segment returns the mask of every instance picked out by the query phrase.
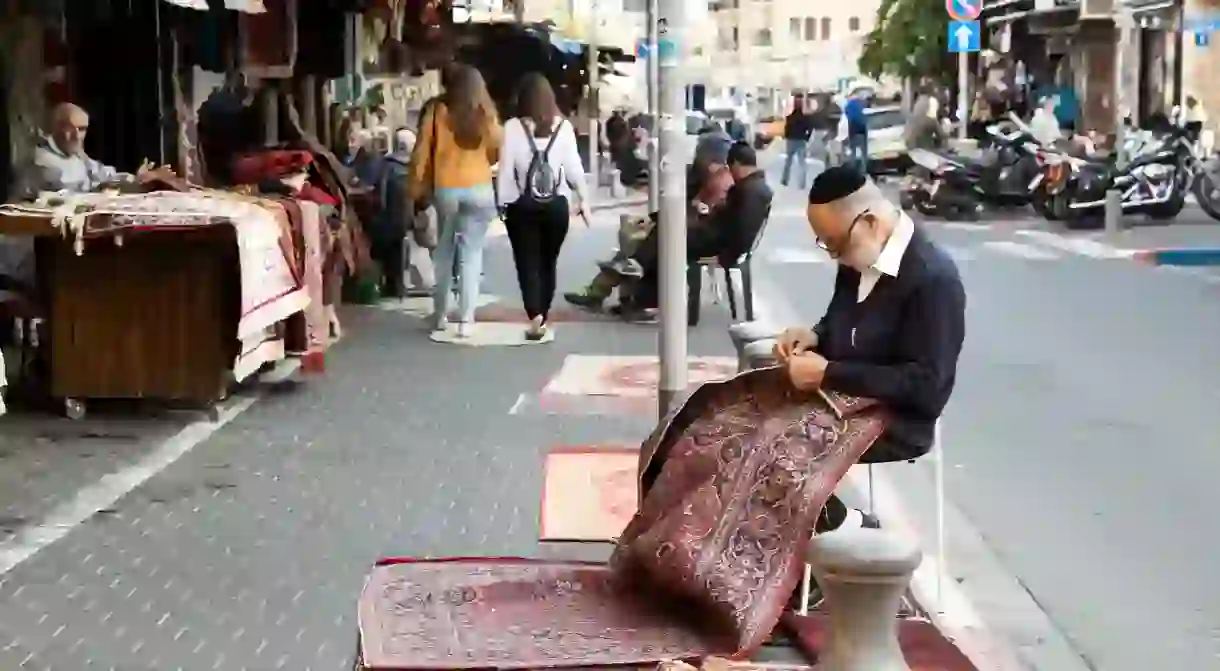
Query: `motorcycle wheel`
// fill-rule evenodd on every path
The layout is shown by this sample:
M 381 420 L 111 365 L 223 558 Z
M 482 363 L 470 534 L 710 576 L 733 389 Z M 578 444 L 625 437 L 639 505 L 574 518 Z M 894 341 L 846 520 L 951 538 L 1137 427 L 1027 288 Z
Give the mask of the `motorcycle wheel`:
M 1177 188 L 1173 197 L 1165 203 L 1154 205 L 1145 210 L 1145 213 L 1148 218 L 1161 221 L 1175 219 L 1185 206 L 1186 188 Z
M 1048 204 L 1048 210 L 1051 215 L 1047 220 L 1054 221 L 1061 221 L 1069 219 L 1074 214 L 1070 207 L 1070 198 L 1064 193 L 1060 193 L 1050 197 Z
M 1039 192 L 1034 194 L 1031 198 L 1030 203 L 1034 213 L 1048 221 L 1057 221 L 1059 218 L 1052 208 L 1052 200 L 1044 193 Z
M 1209 175 L 1204 174 L 1199 176 L 1194 185 L 1193 191 L 1197 201 L 1200 206 L 1208 216 L 1215 220 L 1220 221 L 1220 186 L 1215 183 Z
M 900 206 L 902 210 L 907 211 L 913 210 L 915 207 L 915 197 L 908 191 L 903 191 L 900 195 Z

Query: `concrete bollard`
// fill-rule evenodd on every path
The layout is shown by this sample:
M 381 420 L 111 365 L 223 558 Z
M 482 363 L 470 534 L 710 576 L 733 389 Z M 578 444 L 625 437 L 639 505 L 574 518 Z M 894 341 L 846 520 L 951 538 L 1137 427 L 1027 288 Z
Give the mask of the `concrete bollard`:
M 898 640 L 898 614 L 902 598 L 916 569 L 922 560 L 922 553 L 914 542 L 884 530 L 857 527 L 815 535 L 809 546 L 809 562 L 824 596 L 829 619 L 825 648 L 814 671 L 911 671 L 904 658 Z
M 729 335 L 737 354 L 739 365 L 739 371 L 749 370 L 745 356 L 745 348 L 749 343 L 764 339 L 775 339 L 783 330 L 761 321 L 753 321 L 749 322 L 740 322 L 729 326 Z
M 774 350 L 777 340 L 773 338 L 759 340 L 746 344 L 743 349 L 743 356 L 739 361 L 739 372 L 777 365 L 779 361 L 775 358 Z

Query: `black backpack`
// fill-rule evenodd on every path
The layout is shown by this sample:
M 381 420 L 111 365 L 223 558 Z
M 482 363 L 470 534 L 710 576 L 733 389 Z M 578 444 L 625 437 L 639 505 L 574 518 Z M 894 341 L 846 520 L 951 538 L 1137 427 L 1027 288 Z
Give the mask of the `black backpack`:
M 561 120 L 560 124 L 555 128 L 544 149 L 540 152 L 532 132 L 522 124 L 532 152 L 532 157 L 524 178 L 521 199 L 526 202 L 538 205 L 545 205 L 554 201 L 558 194 L 560 179 L 556 172 L 549 164 L 549 152 L 567 120 Z

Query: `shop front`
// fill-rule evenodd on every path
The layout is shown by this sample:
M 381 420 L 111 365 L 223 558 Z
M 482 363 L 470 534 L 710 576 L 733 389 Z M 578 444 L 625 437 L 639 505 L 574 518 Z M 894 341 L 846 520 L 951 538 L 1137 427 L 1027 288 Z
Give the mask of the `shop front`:
M 87 400 L 148 399 L 209 408 L 240 384 L 276 366 L 298 363 L 307 373 L 324 370 L 323 353 L 340 331 L 334 309 L 342 282 L 366 260 L 360 224 L 348 202 L 350 182 L 336 158 L 314 136 L 323 81 L 344 75 L 344 44 L 301 32 L 344 21 L 343 3 L 327 3 L 328 18 L 291 0 L 246 3 L 169 0 L 102 7 L 97 3 L 70 2 L 58 16 L 37 20 L 40 61 L 23 65 L 53 85 L 31 91 L 29 84 L 5 77 L 7 131 L 43 148 L 41 155 L 15 140 L 4 162 L 10 194 L 0 209 L 0 293 L 0 350 L 6 353 L 9 391 L 58 400 L 68 416 L 81 417 Z M 220 72 L 221 90 L 202 89 L 207 100 L 195 100 L 195 73 Z M 66 148 L 65 127 L 84 136 L 79 150 Z M 14 48 L 0 49 L 0 63 L 12 63 Z M 88 179 L 68 182 L 77 165 Z M 21 102 L 33 99 L 41 108 L 34 114 Z M 30 126 L 13 129 L 14 117 Z M 95 169 L 115 165 L 115 175 Z

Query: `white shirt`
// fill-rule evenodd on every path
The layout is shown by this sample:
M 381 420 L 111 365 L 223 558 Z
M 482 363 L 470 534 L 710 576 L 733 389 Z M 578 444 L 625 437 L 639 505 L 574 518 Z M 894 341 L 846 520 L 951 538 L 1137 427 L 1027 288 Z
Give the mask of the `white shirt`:
M 533 150 L 530 144 L 530 137 L 533 133 L 533 122 L 513 117 L 506 122 L 499 157 L 497 180 L 497 191 L 500 204 L 505 205 L 515 202 L 521 197 L 527 172 L 533 157 Z M 556 116 L 552 126 L 552 133 L 558 127 L 558 135 L 546 156 L 560 183 L 556 194 L 570 198 L 573 191 L 583 200 L 587 192 L 584 169 L 578 150 L 578 143 L 572 122 Z M 550 140 L 550 136 L 532 139 L 538 151 L 544 151 Z
M 914 234 L 914 223 L 907 215 L 902 214 L 897 225 L 887 241 L 877 259 L 870 268 L 861 273 L 857 298 L 858 302 L 863 302 L 871 293 L 882 275 L 897 277 L 902 260 Z

